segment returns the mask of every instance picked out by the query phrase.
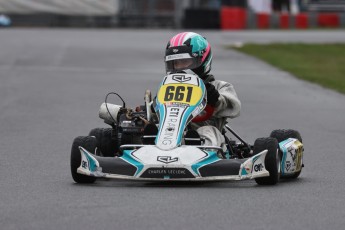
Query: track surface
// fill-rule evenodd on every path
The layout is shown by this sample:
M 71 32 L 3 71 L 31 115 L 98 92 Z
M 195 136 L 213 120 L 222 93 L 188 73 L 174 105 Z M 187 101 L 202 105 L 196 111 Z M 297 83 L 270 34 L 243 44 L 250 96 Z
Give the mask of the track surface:
M 98 117 L 98 109 L 108 91 L 115 91 L 121 94 L 131 107 L 142 103 L 145 89 L 155 91 L 164 73 L 163 53 L 167 40 L 178 31 L 162 30 L 19 30 L 0 30 L 0 223 L 2 229 L 210 229 L 343 229 L 345 224 L 345 203 L 344 199 L 345 183 L 345 154 L 344 150 L 345 122 L 345 96 L 299 80 L 256 59 L 228 50 L 223 49 L 223 45 L 241 41 L 248 41 L 264 43 L 273 41 L 326 42 L 345 41 L 345 31 L 335 32 L 243 32 L 239 33 L 207 31 L 201 31 L 212 44 L 214 55 L 213 73 L 216 77 L 233 83 L 243 104 L 242 115 L 231 121 L 231 125 L 243 137 L 252 143 L 257 137 L 268 136 L 271 130 L 278 128 L 291 128 L 301 131 L 305 146 L 305 167 L 299 179 L 292 182 L 284 181 L 277 186 L 259 187 L 253 181 L 205 184 L 169 184 L 135 183 L 116 181 L 100 181 L 93 185 L 79 185 L 74 183 L 70 175 L 69 162 L 70 148 L 74 137 L 87 134 L 93 127 L 106 127 Z

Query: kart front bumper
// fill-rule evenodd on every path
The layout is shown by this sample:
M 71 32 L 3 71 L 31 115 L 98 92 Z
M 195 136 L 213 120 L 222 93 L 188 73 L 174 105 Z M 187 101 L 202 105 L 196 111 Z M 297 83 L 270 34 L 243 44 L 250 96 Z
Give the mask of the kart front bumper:
M 89 176 L 104 178 L 139 181 L 221 181 L 253 179 L 259 177 L 264 177 L 269 176 L 269 172 L 265 169 L 265 158 L 268 150 L 266 150 L 250 158 L 242 159 L 220 159 L 215 152 L 201 151 L 205 156 L 197 160 L 192 160 L 188 163 L 174 162 L 177 158 L 173 151 L 169 152 L 170 156 L 165 156 L 160 160 L 163 162 L 142 162 L 138 156 L 132 153 L 135 151 L 125 151 L 122 157 L 102 157 L 92 154 L 83 148 L 79 147 L 82 158 L 80 167 L 77 169 L 77 173 Z M 195 155 L 199 154 L 195 148 L 189 148 L 185 151 L 193 150 Z M 150 152 L 150 156 L 154 155 L 154 152 Z M 158 161 L 160 156 L 157 156 Z

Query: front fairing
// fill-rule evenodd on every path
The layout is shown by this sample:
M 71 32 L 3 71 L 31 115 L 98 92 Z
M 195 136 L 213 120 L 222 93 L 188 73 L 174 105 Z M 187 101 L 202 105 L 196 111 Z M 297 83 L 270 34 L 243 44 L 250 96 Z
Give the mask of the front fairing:
M 198 76 L 190 74 L 179 73 L 177 74 L 172 74 L 165 76 L 158 90 L 155 109 L 159 118 L 159 130 L 155 142 L 157 147 L 162 150 L 171 150 L 181 145 L 184 131 L 188 123 L 201 112 L 205 108 L 206 104 L 205 98 L 206 94 L 205 86 L 202 80 Z

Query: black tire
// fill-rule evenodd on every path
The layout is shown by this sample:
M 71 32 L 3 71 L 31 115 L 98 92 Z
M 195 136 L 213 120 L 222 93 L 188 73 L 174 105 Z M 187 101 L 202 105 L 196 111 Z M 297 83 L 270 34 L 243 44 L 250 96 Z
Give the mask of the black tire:
M 267 177 L 255 178 L 256 183 L 260 185 L 273 185 L 277 183 L 278 183 L 280 175 L 280 158 L 278 152 L 278 143 L 276 139 L 268 137 L 269 138 L 259 138 L 255 141 L 253 153 L 255 155 L 267 149 L 268 151 L 265 160 L 265 166 L 268 171 L 269 171 L 270 175 Z
M 302 138 L 299 132 L 295 130 L 287 129 L 279 129 L 271 132 L 270 137 L 276 138 L 278 142 L 278 143 L 285 140 L 289 138 L 294 138 L 298 139 L 301 143 L 303 143 Z M 290 179 L 294 179 L 298 177 L 300 174 L 302 170 L 302 167 L 301 170 L 299 172 L 295 172 L 295 173 L 291 175 L 283 176 L 282 178 Z
M 81 163 L 81 154 L 79 148 L 79 146 L 83 147 L 91 153 L 94 153 L 97 146 L 97 142 L 95 138 L 94 137 L 86 136 L 80 136 L 76 138 L 75 138 L 72 145 L 70 163 L 71 169 L 71 173 L 74 181 L 78 183 L 92 183 L 96 181 L 96 177 L 83 175 L 78 173 L 77 172 L 77 167 L 78 169 Z
M 97 149 L 98 147 L 97 153 L 99 153 L 100 152 L 102 156 L 109 157 L 114 157 L 118 151 L 118 141 L 112 137 L 112 128 L 95 128 L 90 131 L 89 136 L 93 136 L 96 137 L 97 143 Z
M 298 139 L 301 143 L 303 143 L 302 140 L 300 133 L 298 131 L 289 129 L 285 130 L 286 129 L 279 129 L 271 132 L 270 137 L 276 138 L 278 142 L 278 143 L 285 140 L 289 138 L 294 138 Z

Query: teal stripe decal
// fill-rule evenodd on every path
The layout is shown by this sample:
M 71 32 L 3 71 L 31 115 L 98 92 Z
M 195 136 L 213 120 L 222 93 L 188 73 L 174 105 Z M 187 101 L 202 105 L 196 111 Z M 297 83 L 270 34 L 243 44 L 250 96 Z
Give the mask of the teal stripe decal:
M 138 161 L 133 158 L 131 154 L 134 150 L 124 150 L 123 152 L 123 156 L 119 157 L 124 160 L 130 164 L 136 167 L 137 169 L 136 173 L 133 175 L 136 176 L 141 172 L 144 167 L 144 165 Z
M 254 162 L 262 155 L 258 156 L 254 156 L 252 160 L 252 163 L 256 163 Z
M 242 168 L 241 175 L 243 176 L 248 175 L 247 170 L 246 172 L 245 168 Z
M 164 104 L 160 104 L 158 101 L 158 99 L 156 99 L 157 106 L 159 113 L 160 118 L 159 119 L 159 127 L 160 127 L 157 135 L 155 140 L 155 144 L 157 144 L 157 141 L 161 133 L 162 122 L 163 122 L 165 115 L 165 106 Z
M 282 151 L 283 154 L 282 159 L 283 157 L 281 164 L 281 175 L 284 175 L 285 174 L 284 169 L 285 171 L 285 165 L 287 154 L 287 148 L 284 147 L 284 145 L 292 141 L 288 139 L 288 140 L 283 141 L 279 143 L 279 146 Z
M 198 175 L 200 176 L 199 169 L 204 166 L 218 161 L 220 160 L 219 157 L 218 157 L 216 152 L 206 152 L 208 153 L 208 157 L 205 159 L 192 165 L 191 167 L 194 172 Z

